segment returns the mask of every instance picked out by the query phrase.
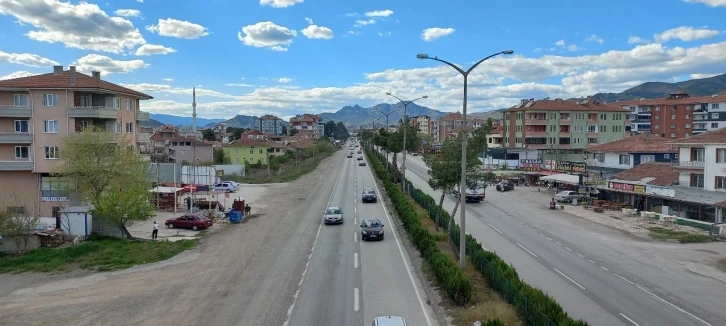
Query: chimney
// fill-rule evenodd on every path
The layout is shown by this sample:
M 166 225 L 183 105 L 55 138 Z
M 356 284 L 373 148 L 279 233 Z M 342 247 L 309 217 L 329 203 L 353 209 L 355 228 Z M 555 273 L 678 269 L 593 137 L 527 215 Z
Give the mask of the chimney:
M 53 74 L 56 75 L 62 75 L 63 71 L 63 66 L 54 66 Z
M 99 71 L 92 71 L 92 76 L 95 80 L 96 79 L 100 80 L 101 78 L 101 72 Z
M 75 86 L 76 84 L 76 68 L 75 66 L 71 66 L 69 67 L 70 73 L 70 86 Z

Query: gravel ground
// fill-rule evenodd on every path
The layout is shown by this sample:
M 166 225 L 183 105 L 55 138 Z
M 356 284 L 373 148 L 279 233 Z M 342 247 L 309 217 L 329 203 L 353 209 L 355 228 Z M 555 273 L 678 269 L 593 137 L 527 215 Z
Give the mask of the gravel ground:
M 330 193 L 334 182 L 328 175 L 340 166 L 344 156 L 341 152 L 323 161 L 317 170 L 289 184 L 242 186 L 241 195 L 254 197 L 244 191 L 254 191 L 260 194 L 252 203 L 254 217 L 241 224 L 226 226 L 211 236 L 205 237 L 199 247 L 181 254 L 169 260 L 111 273 L 96 273 L 78 272 L 48 276 L 44 274 L 29 273 L 17 275 L 4 274 L 0 283 L 0 325 L 268 325 L 281 325 L 285 320 L 318 227 L 319 212 L 328 198 L 319 194 Z

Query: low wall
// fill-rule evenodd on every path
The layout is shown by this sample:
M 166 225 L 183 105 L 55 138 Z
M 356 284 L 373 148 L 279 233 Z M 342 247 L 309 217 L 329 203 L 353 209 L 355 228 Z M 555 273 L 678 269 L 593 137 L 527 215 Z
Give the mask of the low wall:
M 18 248 L 15 242 L 15 237 L 3 237 L 3 241 L 0 245 L 0 252 L 7 253 L 13 253 L 18 252 Z M 31 235 L 28 240 L 27 245 L 26 251 L 38 249 L 41 245 L 40 237 L 36 235 Z M 21 247 L 23 240 L 21 238 Z

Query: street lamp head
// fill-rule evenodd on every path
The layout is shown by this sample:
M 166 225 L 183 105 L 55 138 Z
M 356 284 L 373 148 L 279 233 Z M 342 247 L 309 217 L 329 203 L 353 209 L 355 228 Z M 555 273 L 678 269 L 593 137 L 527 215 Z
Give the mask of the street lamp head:
M 506 55 L 512 54 L 515 52 L 512 50 L 505 50 L 507 51 L 503 51 L 502 54 L 508 54 Z
M 429 96 L 426 95 L 422 96 L 422 99 L 427 99 L 428 97 Z
M 429 59 L 429 58 L 428 54 L 417 54 L 417 59 Z
M 390 95 L 388 96 L 392 95 L 390 92 L 386 92 L 386 95 Z

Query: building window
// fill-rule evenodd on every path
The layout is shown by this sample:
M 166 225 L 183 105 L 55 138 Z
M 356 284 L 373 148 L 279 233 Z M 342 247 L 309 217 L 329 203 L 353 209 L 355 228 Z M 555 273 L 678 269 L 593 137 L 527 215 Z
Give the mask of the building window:
M 15 146 L 15 159 L 24 160 L 28 160 L 29 158 L 29 147 L 27 146 Z
M 721 149 L 716 149 L 716 163 L 726 163 L 726 149 L 720 148 Z
M 660 111 L 660 107 L 658 106 L 656 106 L 655 109 L 655 111 Z
M 622 165 L 630 165 L 630 155 L 619 155 L 619 164 Z
M 649 162 L 654 162 L 655 160 L 655 155 L 641 155 L 641 164 Z
M 711 123 L 711 128 L 717 129 L 718 127 L 719 129 L 718 124 L 718 123 Z
M 57 105 L 57 94 L 44 94 L 43 97 L 43 106 L 50 107 L 58 106 Z
M 130 99 L 127 99 L 125 100 L 126 104 L 126 110 L 131 110 L 133 108 L 132 105 L 132 101 Z
M 691 115 L 689 114 L 688 114 L 684 117 L 687 119 L 691 119 Z
M 27 120 L 16 120 L 14 121 L 15 129 L 15 133 L 28 133 L 29 131 L 29 121 Z
M 114 106 L 112 106 L 116 109 L 120 109 L 120 105 L 121 101 L 120 98 L 114 98 L 114 101 L 113 102 Z
M 81 95 L 83 96 L 80 96 L 80 105 L 81 107 L 85 107 L 89 106 L 89 97 L 85 95 Z
M 659 124 L 655 124 L 654 127 L 655 129 L 659 129 Z
M 48 159 L 57 159 L 59 158 L 58 153 L 58 147 L 56 146 L 45 146 L 44 148 L 45 158 Z
M 690 137 L 691 134 L 690 133 L 686 133 L 685 132 L 684 137 Z
M 134 131 L 133 126 L 133 122 L 127 122 L 125 125 L 126 129 L 126 133 L 133 133 Z
M 181 154 L 182 156 L 186 156 L 187 154 L 187 150 L 183 149 L 182 151 L 181 149 Z
M 712 109 L 719 109 L 719 103 L 713 103 L 711 106 Z
M 670 125 L 671 129 L 675 129 L 676 128 L 676 124 L 674 123 L 673 123 Z
M 711 114 L 712 118 L 713 119 L 718 119 L 719 117 L 719 113 L 713 113 Z
M 664 159 L 670 159 L 670 154 L 664 154 Z
M 14 94 L 13 99 L 13 105 L 16 106 L 23 106 L 21 107 L 29 106 L 28 95 L 26 94 Z
M 58 133 L 58 120 L 45 120 L 44 123 L 44 132 L 47 133 Z
M 670 133 L 670 138 L 676 138 L 676 133 L 672 133 L 674 132 Z
M 250 154 L 254 154 L 254 149 L 250 149 Z
M 672 120 L 676 120 L 677 118 L 677 116 L 676 115 L 672 115 L 671 118 Z
M 717 189 L 726 189 L 726 177 L 718 176 L 715 177 L 715 181 L 714 188 Z
M 691 161 L 697 161 L 704 162 L 705 160 L 705 149 L 703 148 L 692 148 L 691 151 Z
M 116 121 L 114 125 L 115 129 L 114 127 L 116 133 L 121 133 L 121 123 L 120 121 Z
M 704 187 L 704 174 L 691 174 L 690 179 L 690 186 L 693 187 L 697 187 L 701 188 Z
M 660 115 L 656 115 L 655 118 L 655 120 L 660 120 Z
M 263 149 L 259 149 L 259 154 L 263 154 Z

